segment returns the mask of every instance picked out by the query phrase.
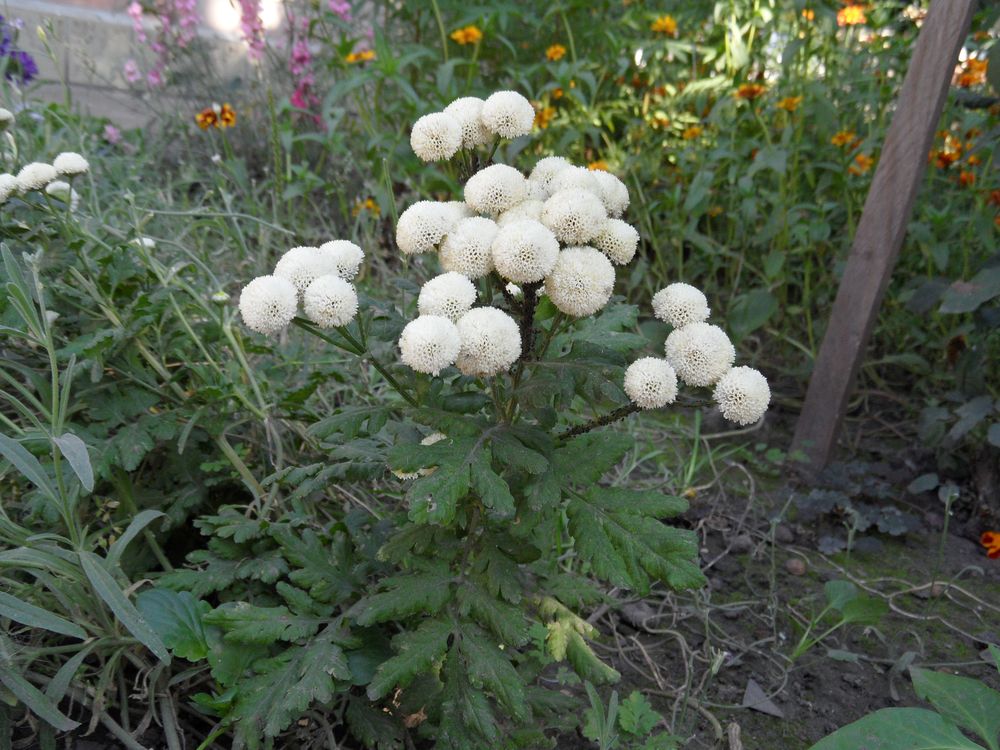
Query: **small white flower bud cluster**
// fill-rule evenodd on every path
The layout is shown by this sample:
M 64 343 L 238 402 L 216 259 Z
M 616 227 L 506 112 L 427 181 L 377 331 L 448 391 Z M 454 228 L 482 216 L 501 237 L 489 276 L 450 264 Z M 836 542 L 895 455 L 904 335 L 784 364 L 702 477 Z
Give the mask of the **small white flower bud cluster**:
M 624 386 L 626 393 L 635 405 L 643 409 L 657 408 L 673 401 L 676 396 L 678 378 L 689 386 L 702 387 L 714 386 L 714 398 L 724 417 L 742 425 L 754 424 L 763 416 L 770 402 L 770 391 L 766 378 L 757 370 L 747 367 L 734 367 L 735 349 L 725 332 L 717 326 L 706 322 L 710 314 L 706 296 L 698 289 L 685 283 L 674 283 L 657 292 L 651 301 L 655 316 L 674 327 L 665 342 L 665 359 L 645 358 L 635 361 L 626 372 Z
M 333 240 L 318 247 L 302 246 L 291 248 L 279 260 L 272 275 L 257 277 L 244 287 L 240 295 L 239 308 L 245 325 L 252 330 L 265 334 L 272 334 L 283 330 L 297 314 L 300 299 L 305 317 L 321 328 L 344 327 L 356 317 L 358 310 L 358 295 L 351 281 L 357 274 L 365 254 L 356 244 L 343 240 Z
M 510 139 L 529 134 L 534 124 L 535 112 L 530 102 L 520 94 L 512 91 L 501 91 L 493 94 L 484 101 L 476 97 L 462 97 L 451 102 L 443 111 L 424 115 L 415 122 L 411 130 L 410 143 L 415 154 L 425 162 L 438 161 L 451 158 L 461 149 L 471 149 L 488 144 L 496 137 Z

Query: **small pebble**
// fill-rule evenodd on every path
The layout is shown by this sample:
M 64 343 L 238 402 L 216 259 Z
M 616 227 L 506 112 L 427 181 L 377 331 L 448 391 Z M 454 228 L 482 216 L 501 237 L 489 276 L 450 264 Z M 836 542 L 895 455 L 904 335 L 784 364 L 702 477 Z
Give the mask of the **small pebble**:
M 805 562 L 799 558 L 794 557 L 787 560 L 785 566 L 789 574 L 796 576 L 801 576 L 805 574 L 807 569 Z
M 730 543 L 730 549 L 733 553 L 740 554 L 748 552 L 753 549 L 753 541 L 749 534 L 741 534 L 732 539 Z
M 784 544 L 790 544 L 794 542 L 795 536 L 791 528 L 780 523 L 775 529 L 774 538 L 777 543 Z

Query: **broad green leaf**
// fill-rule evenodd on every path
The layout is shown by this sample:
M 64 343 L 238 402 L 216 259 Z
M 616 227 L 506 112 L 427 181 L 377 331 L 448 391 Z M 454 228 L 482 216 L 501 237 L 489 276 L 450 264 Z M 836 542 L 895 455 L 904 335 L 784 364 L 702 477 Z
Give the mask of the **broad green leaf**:
M 86 444 L 74 434 L 67 432 L 60 436 L 52 438 L 66 458 L 82 485 L 88 492 L 92 492 L 94 488 L 94 474 Z
M 0 454 L 5 458 L 20 472 L 37 487 L 54 500 L 58 499 L 58 495 L 47 474 L 37 459 L 18 442 L 4 434 L 0 434 Z
M 79 723 L 70 719 L 60 712 L 55 703 L 39 690 L 7 665 L 0 665 L 0 682 L 23 703 L 31 712 L 51 726 L 60 731 L 67 732 L 78 727 Z
M 165 589 L 149 589 L 137 595 L 136 604 L 137 608 L 157 633 L 165 644 L 176 656 L 193 661 L 197 661 L 206 657 L 210 649 L 202 617 L 212 608 L 207 602 L 199 601 L 188 591 L 176 592 Z
M 728 331 L 734 342 L 739 342 L 748 335 L 764 326 L 778 310 L 779 306 L 777 298 L 767 289 L 757 289 L 737 296 L 730 307 L 728 316 L 729 326 Z
M 117 565 L 122 555 L 130 542 L 150 523 L 157 518 L 166 516 L 162 511 L 148 509 L 138 513 L 129 524 L 125 531 L 110 547 L 107 554 L 108 565 Z
M 981 737 L 992 750 L 997 750 L 1000 737 L 1000 693 L 974 679 L 919 668 L 911 666 L 909 670 L 917 696 L 928 701 L 946 718 Z
M 0 592 L 0 615 L 30 627 L 40 628 L 83 640 L 87 638 L 86 632 L 78 625 L 35 605 L 23 601 L 9 594 Z
M 449 639 L 453 631 L 453 624 L 449 621 L 434 619 L 424 621 L 415 631 L 402 633 L 392 640 L 397 654 L 380 665 L 372 681 L 367 688 L 367 694 L 371 700 L 377 700 L 385 696 L 397 686 L 404 687 L 419 675 L 429 670 L 446 652 Z
M 647 698 L 640 691 L 633 691 L 627 698 L 621 701 L 618 718 L 620 726 L 627 732 L 633 735 L 640 736 L 647 735 L 662 719 L 661 715 L 654 711 Z
M 487 690 L 493 694 L 499 702 L 520 721 L 525 721 L 530 714 L 525 698 L 523 680 L 511 663 L 506 652 L 500 649 L 497 644 L 476 627 L 463 627 L 460 643 L 460 649 L 466 664 L 469 681 L 476 687 Z
M 398 619 L 422 613 L 436 613 L 449 601 L 452 595 L 451 585 L 453 577 L 449 571 L 439 573 L 419 573 L 392 577 L 382 584 L 387 590 L 369 595 L 354 605 L 350 611 L 359 625 L 366 626 L 381 622 Z
M 169 664 L 171 659 L 168 650 L 159 637 L 126 597 L 122 590 L 97 556 L 87 551 L 80 551 L 79 556 L 82 567 L 94 590 L 100 598 L 111 610 L 126 629 L 164 663 Z
M 841 620 L 845 623 L 875 625 L 890 611 L 888 605 L 884 600 L 866 596 L 859 596 L 845 604 L 841 610 Z
M 954 282 L 944 292 L 939 310 L 942 313 L 966 313 L 973 312 L 986 302 L 1000 295 L 1000 266 L 995 266 L 981 271 L 969 281 L 958 280 Z
M 851 582 L 843 580 L 834 580 L 826 583 L 824 587 L 824 593 L 829 605 L 838 611 L 842 611 L 845 605 L 849 602 L 857 598 L 859 594 L 857 587 Z
M 980 746 L 968 739 L 956 728 L 935 712 L 914 708 L 886 708 L 878 711 L 840 729 L 812 746 L 809 750 L 983 750 Z

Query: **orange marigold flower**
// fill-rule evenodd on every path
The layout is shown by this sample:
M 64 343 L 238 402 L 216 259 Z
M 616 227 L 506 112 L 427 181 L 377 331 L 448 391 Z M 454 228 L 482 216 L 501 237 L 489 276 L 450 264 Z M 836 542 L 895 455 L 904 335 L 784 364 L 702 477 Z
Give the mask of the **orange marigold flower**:
M 653 22 L 650 27 L 653 32 L 660 33 L 670 36 L 676 36 L 678 27 L 676 20 L 670 15 L 663 15 L 656 18 Z
M 345 61 L 350 64 L 365 62 L 375 60 L 376 54 L 374 50 L 369 49 L 350 53 L 350 54 L 346 56 Z
M 992 559 L 1000 558 L 1000 532 L 988 531 L 981 534 L 980 543 L 987 551 L 987 556 Z
M 470 25 L 463 28 L 457 29 L 451 33 L 450 38 L 461 45 L 475 44 L 482 40 L 483 35 L 480 29 L 474 25 Z
M 554 44 L 547 47 L 545 54 L 547 59 L 551 61 L 557 61 L 563 58 L 567 51 L 566 47 L 561 44 Z
M 589 162 L 586 169 L 593 171 L 609 171 L 609 167 L 606 161 L 602 159 L 600 159 L 593 161 Z
M 534 125 L 540 129 L 546 129 L 551 121 L 556 115 L 556 109 L 550 106 L 536 108 L 536 112 Z
M 812 9 L 805 8 L 807 9 L 803 9 L 801 14 L 803 19 L 807 21 L 811 22 L 815 20 L 815 11 Z
M 552 90 L 551 95 L 553 100 L 558 100 L 564 97 L 564 91 L 560 86 Z
M 988 61 L 970 57 L 966 60 L 964 71 L 957 76 L 956 83 L 959 87 L 968 88 L 982 84 L 986 81 L 986 74 L 988 67 Z
M 207 107 L 194 116 L 197 124 L 202 130 L 206 130 L 211 127 L 218 127 L 218 116 L 213 107 Z
M 973 186 L 976 180 L 976 176 L 973 172 L 964 170 L 959 173 L 958 181 L 959 185 L 966 187 Z
M 865 24 L 867 20 L 864 6 L 860 4 L 848 4 L 837 12 L 837 22 L 840 27 Z
M 233 127 L 236 122 L 236 113 L 229 103 L 223 103 L 218 113 L 219 119 L 218 127 Z
M 694 140 L 701 136 L 703 129 L 700 125 L 691 125 L 684 129 L 682 133 L 682 138 L 685 140 Z
M 848 172 L 853 175 L 860 175 L 866 173 L 870 169 L 874 162 L 874 159 L 866 154 L 862 153 L 858 153 L 854 158 L 854 163 L 848 167 Z
M 839 131 L 832 137 L 830 141 L 832 145 L 840 147 L 847 146 L 856 140 L 856 134 L 853 130 L 847 129 Z
M 735 97 L 750 101 L 758 98 L 764 94 L 767 90 L 765 85 L 757 83 L 745 83 L 740 85 L 735 93 Z
M 967 159 L 968 164 L 972 166 L 978 166 L 981 162 L 981 157 L 977 154 L 970 154 Z
M 799 107 L 803 100 L 803 96 L 791 96 L 780 99 L 776 106 L 780 109 L 790 112 L 794 112 Z
M 990 191 L 990 196 L 987 203 L 994 205 L 1000 208 L 1000 189 Z

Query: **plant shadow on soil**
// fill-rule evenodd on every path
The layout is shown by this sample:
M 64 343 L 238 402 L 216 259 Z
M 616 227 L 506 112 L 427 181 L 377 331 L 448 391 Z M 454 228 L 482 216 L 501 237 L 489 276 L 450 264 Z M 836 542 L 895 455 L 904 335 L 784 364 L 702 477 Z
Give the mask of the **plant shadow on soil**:
M 925 705 L 914 694 L 906 668 L 912 664 L 982 679 L 993 687 L 1000 687 L 1000 679 L 985 650 L 988 643 L 1000 645 L 1000 560 L 990 560 L 976 540 L 943 531 L 943 504 L 906 495 L 907 482 L 922 472 L 913 467 L 928 458 L 885 446 L 867 455 L 897 468 L 892 500 L 922 517 L 921 529 L 896 538 L 880 535 L 877 552 L 826 555 L 816 550 L 820 533 L 815 524 L 798 524 L 788 499 L 792 492 L 809 491 L 809 484 L 778 471 L 768 487 L 745 471 L 727 472 L 738 462 L 727 460 L 713 469 L 716 480 L 693 498 L 687 518 L 698 534 L 708 588 L 679 595 L 661 591 L 590 618 L 605 636 L 597 651 L 621 672 L 620 698 L 635 689 L 645 692 L 675 734 L 688 739 L 685 748 L 774 748 L 804 750 L 832 731 L 881 708 Z M 823 583 L 836 579 L 851 581 L 867 594 L 886 600 L 891 610 L 876 626 L 846 625 L 793 662 L 789 658 L 808 621 L 824 607 Z M 742 707 L 747 683 L 752 678 L 764 691 L 782 717 Z M 595 744 L 566 738 L 559 748 L 591 747 Z

